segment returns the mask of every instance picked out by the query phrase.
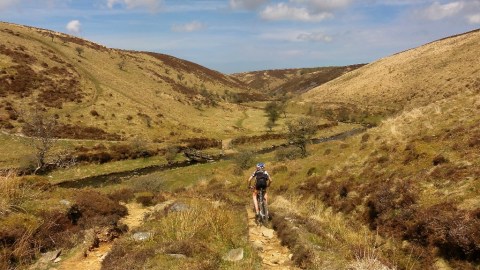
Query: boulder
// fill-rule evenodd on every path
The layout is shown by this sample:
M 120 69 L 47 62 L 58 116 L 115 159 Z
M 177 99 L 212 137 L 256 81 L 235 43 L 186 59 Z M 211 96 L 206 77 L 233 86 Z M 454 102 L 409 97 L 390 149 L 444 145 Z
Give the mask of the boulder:
M 228 261 L 229 261 L 233 262 L 242 260 L 244 256 L 244 252 L 243 248 L 236 248 L 238 249 L 233 249 L 228 252 L 228 253 L 223 256 L 223 260 Z
M 47 263 L 53 261 L 55 261 L 60 255 L 62 251 L 63 250 L 60 249 L 52 251 L 42 254 L 42 255 L 39 262 L 42 263 Z
M 188 210 L 190 207 L 187 205 L 183 203 L 179 202 L 176 202 L 172 204 L 169 209 L 170 212 L 182 212 Z
M 263 227 L 262 226 L 262 230 L 261 231 L 263 236 L 269 239 L 272 239 L 274 236 L 274 230 Z
M 68 207 L 69 206 L 71 205 L 71 202 L 67 200 L 63 199 L 59 201 L 60 203 L 61 204 Z
M 136 241 L 144 241 L 150 239 L 152 237 L 152 233 L 148 232 L 137 232 L 132 235 L 132 238 Z

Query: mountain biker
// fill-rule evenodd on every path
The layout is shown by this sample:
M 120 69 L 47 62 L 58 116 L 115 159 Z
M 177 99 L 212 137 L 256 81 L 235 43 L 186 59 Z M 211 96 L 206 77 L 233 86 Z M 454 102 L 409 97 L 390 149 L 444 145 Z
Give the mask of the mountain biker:
M 269 187 L 272 181 L 272 179 L 268 173 L 265 169 L 265 164 L 263 163 L 258 163 L 256 166 L 256 171 L 252 174 L 248 180 L 248 188 L 253 189 L 253 193 L 252 196 L 255 208 L 256 214 L 256 218 L 260 217 L 259 216 L 259 210 L 258 203 L 256 198 L 258 190 L 263 189 L 265 190 L 265 196 L 264 194 L 265 202 L 268 202 L 267 192 L 266 191 L 267 187 Z M 254 177 L 255 179 L 255 185 L 251 187 L 251 182 Z

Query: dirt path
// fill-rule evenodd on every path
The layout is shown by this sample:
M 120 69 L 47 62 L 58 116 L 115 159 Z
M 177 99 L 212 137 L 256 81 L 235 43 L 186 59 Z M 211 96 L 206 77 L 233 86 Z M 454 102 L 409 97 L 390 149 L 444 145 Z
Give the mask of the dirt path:
M 271 270 L 294 270 L 299 269 L 292 264 L 291 257 L 291 251 L 286 247 L 281 245 L 280 241 L 277 236 L 275 231 L 266 227 L 257 225 L 255 221 L 255 217 L 254 213 L 250 207 L 247 207 L 249 234 L 249 239 L 258 251 L 259 255 L 262 259 L 262 269 Z
M 109 253 L 113 245 L 113 242 L 101 242 L 99 247 L 89 252 L 87 257 L 85 257 L 81 249 L 74 252 L 74 254 L 59 263 L 59 265 L 54 269 L 61 270 L 84 269 L 93 270 L 101 270 L 101 264 L 106 255 Z M 130 230 L 141 225 L 144 217 L 151 209 L 143 207 L 141 204 L 135 203 L 130 203 L 125 205 L 128 210 L 128 215 L 121 219 L 120 221 L 128 226 Z

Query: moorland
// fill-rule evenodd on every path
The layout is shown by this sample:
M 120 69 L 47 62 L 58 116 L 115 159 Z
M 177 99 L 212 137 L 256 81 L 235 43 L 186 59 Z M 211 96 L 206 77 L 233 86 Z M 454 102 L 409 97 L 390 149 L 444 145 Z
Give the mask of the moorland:
M 480 259 L 480 66 L 478 62 L 480 35 L 478 30 L 442 39 L 365 64 L 347 66 L 257 71 L 234 74 L 224 74 L 172 56 L 156 53 L 113 49 L 60 32 L 0 22 L 0 269 L 479 269 Z M 258 162 L 264 162 L 274 181 L 269 190 L 271 219 L 267 227 L 253 224 L 250 193 L 246 181 Z

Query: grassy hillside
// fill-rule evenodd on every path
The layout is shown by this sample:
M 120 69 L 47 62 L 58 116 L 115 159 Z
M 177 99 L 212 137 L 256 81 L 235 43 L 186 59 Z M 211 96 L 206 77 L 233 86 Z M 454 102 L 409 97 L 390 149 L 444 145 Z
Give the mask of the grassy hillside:
M 281 172 L 275 174 L 275 195 L 281 194 L 274 208 L 281 218 L 274 221 L 283 235 L 285 243 L 303 250 L 305 257 L 300 262 L 313 269 L 344 269 L 354 261 L 375 261 L 391 268 L 404 269 L 477 269 L 480 249 L 478 232 L 480 224 L 479 212 L 480 146 L 480 89 L 438 101 L 425 106 L 406 111 L 361 135 L 337 142 L 316 146 L 311 156 L 305 159 L 276 164 L 273 169 Z M 292 224 L 285 224 L 285 219 L 294 220 Z M 301 230 L 291 231 L 296 225 Z M 302 239 L 295 240 L 295 234 Z
M 5 23 L 0 23 L 0 97 L 2 101 L 0 109 L 0 125 L 12 133 L 21 132 L 22 120 L 27 117 L 31 109 L 37 106 L 56 118 L 64 126 L 59 136 L 65 138 L 75 137 L 97 139 L 125 139 L 140 136 L 153 140 L 169 140 L 173 134 L 177 138 L 187 138 L 193 135 L 206 136 L 218 136 L 229 131 L 236 133 L 234 127 L 238 117 L 243 117 L 240 107 L 230 102 L 251 99 L 260 95 L 255 92 L 249 91 L 246 86 L 237 80 L 193 63 L 162 54 L 115 50 L 74 37 L 45 30 Z M 217 124 L 220 116 L 225 118 L 222 125 Z
M 311 68 L 293 69 L 273 70 L 257 71 L 232 74 L 232 77 L 236 78 L 246 84 L 251 88 L 269 92 L 275 95 L 281 95 L 289 93 L 298 94 L 302 93 L 319 86 L 344 74 L 363 66 L 363 64 L 340 67 L 327 67 Z
M 0 144 L 7 150 L 0 153 L 0 168 L 21 167 L 32 162 L 32 148 L 29 137 L 35 136 L 35 128 L 26 128 L 39 116 L 56 123 L 51 135 L 62 140 L 58 141 L 55 148 L 60 152 L 66 149 L 70 152 L 91 152 L 92 147 L 96 149 L 94 162 L 105 162 L 104 149 L 116 147 L 120 156 L 127 156 L 132 145 L 140 146 L 151 150 L 153 154 L 170 145 L 195 143 L 199 137 L 211 142 L 243 136 L 260 135 L 267 131 L 264 125 L 267 119 L 261 106 L 245 106 L 241 102 L 263 99 L 259 91 L 252 90 L 236 79 L 187 61 L 159 53 L 127 51 L 108 48 L 73 36 L 41 29 L 0 22 Z M 279 125 L 272 131 L 281 133 L 283 126 Z
M 38 269 L 67 269 L 72 260 L 83 260 L 85 256 L 105 259 L 92 269 L 147 268 L 197 269 L 254 269 L 295 265 L 303 269 L 480 269 L 480 67 L 478 63 L 480 32 L 476 31 L 444 39 L 358 67 L 273 71 L 237 75 L 235 79 L 186 61 L 162 54 L 114 50 L 77 38 L 40 29 L 0 23 L 0 168 L 23 167 L 34 152 L 31 122 L 38 115 L 57 121 L 53 131 L 58 139 L 49 151 L 51 158 L 62 157 L 64 150 L 72 150 L 80 164 L 66 168 L 55 167 L 45 176 L 19 176 L 15 170 L 8 170 L 0 178 L 0 268 L 28 268 L 37 261 Z M 274 181 L 268 192 L 272 215 L 271 226 L 287 250 L 287 259 L 277 265 L 268 265 L 259 254 L 271 246 L 251 240 L 251 194 L 245 184 L 256 163 L 265 162 Z M 296 127 L 297 141 L 308 135 L 299 132 L 315 127 L 315 137 L 329 137 L 361 126 L 347 121 L 373 123 L 377 125 L 360 134 L 307 146 L 306 157 L 287 142 L 286 123 L 300 117 L 309 117 Z M 304 91 L 328 79 L 332 80 L 289 101 L 286 116 L 282 114 L 269 134 L 266 127 L 265 103 L 259 92 L 269 90 L 279 94 Z M 231 158 L 200 164 L 174 163 L 185 159 L 179 147 L 199 147 L 208 154 L 241 153 Z M 62 249 L 61 259 L 67 264 L 39 261 L 44 252 Z M 73 181 L 70 187 L 58 183 L 121 171 L 106 183 L 107 177 L 93 177 L 87 181 Z M 171 168 L 144 173 L 133 169 L 169 163 Z M 224 257 L 232 250 L 241 250 L 242 258 L 235 263 Z M 104 246 L 108 251 L 99 257 L 94 252 Z M 146 215 L 133 215 L 135 207 Z M 136 226 L 128 228 L 132 218 Z
M 480 32 L 478 30 L 433 42 L 426 45 L 387 57 L 353 71 L 337 79 L 311 90 L 303 95 L 303 101 L 313 103 L 317 111 L 325 115 L 335 115 L 345 119 L 361 120 L 370 117 L 372 121 L 376 122 L 374 115 L 380 116 L 391 115 L 404 109 L 413 109 L 450 96 L 470 90 L 477 90 L 480 86 L 480 67 L 476 60 L 479 53 Z

